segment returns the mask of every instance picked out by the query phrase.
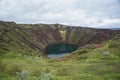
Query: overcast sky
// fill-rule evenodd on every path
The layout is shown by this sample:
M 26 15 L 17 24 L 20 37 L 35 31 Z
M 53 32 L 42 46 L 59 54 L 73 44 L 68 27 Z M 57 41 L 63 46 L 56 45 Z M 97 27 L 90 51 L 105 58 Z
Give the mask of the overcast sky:
M 110 27 L 114 28 L 116 27 L 120 28 L 120 0 L 0 0 L 0 20 L 5 21 L 14 21 L 18 23 L 53 23 L 57 23 L 71 25 L 85 26 L 89 27 L 112 28 Z

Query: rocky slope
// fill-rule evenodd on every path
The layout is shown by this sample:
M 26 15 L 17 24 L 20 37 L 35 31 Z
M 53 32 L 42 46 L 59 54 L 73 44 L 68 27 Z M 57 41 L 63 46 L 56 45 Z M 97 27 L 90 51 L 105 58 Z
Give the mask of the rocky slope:
M 87 28 L 81 27 L 69 26 L 57 24 L 17 24 L 13 22 L 6 22 L 0 21 L 0 52 L 1 54 L 6 52 L 7 51 L 13 51 L 18 52 L 25 53 L 29 54 L 30 53 L 40 52 L 44 54 L 45 52 L 46 47 L 52 44 L 60 43 L 64 43 L 73 44 L 78 46 L 82 46 L 88 44 L 99 44 L 103 42 L 111 39 L 116 35 L 120 36 L 120 30 L 115 30 L 103 29 Z

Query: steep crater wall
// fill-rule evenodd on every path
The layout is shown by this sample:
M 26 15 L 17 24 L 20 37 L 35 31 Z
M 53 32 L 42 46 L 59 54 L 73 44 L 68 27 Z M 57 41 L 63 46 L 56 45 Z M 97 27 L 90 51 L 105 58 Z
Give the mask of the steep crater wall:
M 96 44 L 101 43 L 108 40 L 112 38 L 114 33 L 116 32 L 120 32 L 118 29 L 118 31 L 106 29 L 101 29 L 89 28 L 81 27 L 69 26 L 57 24 L 17 24 L 13 22 L 2 22 L 1 20 L 0 25 L 0 43 L 2 44 L 3 42 L 8 43 L 16 43 L 18 48 L 18 46 L 24 46 L 25 48 L 29 48 L 35 51 L 39 51 L 43 53 L 43 54 L 45 53 L 45 49 L 50 45 L 58 43 L 62 43 L 73 44 L 77 46 L 82 46 L 88 44 L 92 44 L 92 43 Z

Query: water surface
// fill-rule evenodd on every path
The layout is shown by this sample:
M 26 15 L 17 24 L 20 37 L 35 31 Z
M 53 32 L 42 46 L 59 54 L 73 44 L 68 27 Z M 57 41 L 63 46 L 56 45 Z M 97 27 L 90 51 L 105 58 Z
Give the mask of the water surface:
M 49 57 L 54 58 L 58 58 L 64 56 L 65 54 L 69 54 L 74 51 L 78 48 L 78 46 L 71 44 L 67 44 L 61 43 L 59 44 L 55 44 L 51 45 L 46 48 L 46 52 L 48 56 Z

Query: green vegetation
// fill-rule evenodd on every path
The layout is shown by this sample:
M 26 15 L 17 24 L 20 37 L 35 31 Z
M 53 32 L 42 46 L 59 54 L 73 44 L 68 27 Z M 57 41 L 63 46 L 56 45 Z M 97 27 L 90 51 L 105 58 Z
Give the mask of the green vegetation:
M 19 25 L 13 22 L 4 22 L 0 21 L 0 80 L 119 80 L 120 78 L 120 69 L 119 71 L 120 65 L 120 31 L 115 31 L 96 29 L 80 28 L 70 27 L 66 27 L 66 28 L 61 26 L 57 27 L 55 27 L 59 25 L 34 24 L 23 24 Z M 50 44 L 57 43 L 59 43 L 62 42 L 74 44 L 83 47 L 80 47 L 75 51 L 72 54 L 66 55 L 61 58 L 54 59 L 48 58 L 42 56 L 43 53 L 45 48 Z
M 60 30 L 61 38 L 62 36 L 63 40 L 64 42 L 66 38 L 66 30 Z
M 119 55 L 120 49 L 120 42 L 114 41 L 109 41 L 102 44 L 105 46 L 98 48 L 89 48 L 85 47 L 77 50 L 78 51 L 73 52 L 73 54 L 62 57 L 64 58 L 54 59 L 48 59 L 41 56 L 40 58 L 38 55 L 28 55 L 20 56 L 20 53 L 8 52 L 3 55 L 0 55 L 0 80 L 97 80 L 119 80 L 120 78 L 120 69 L 119 71 L 120 63 L 120 53 Z

